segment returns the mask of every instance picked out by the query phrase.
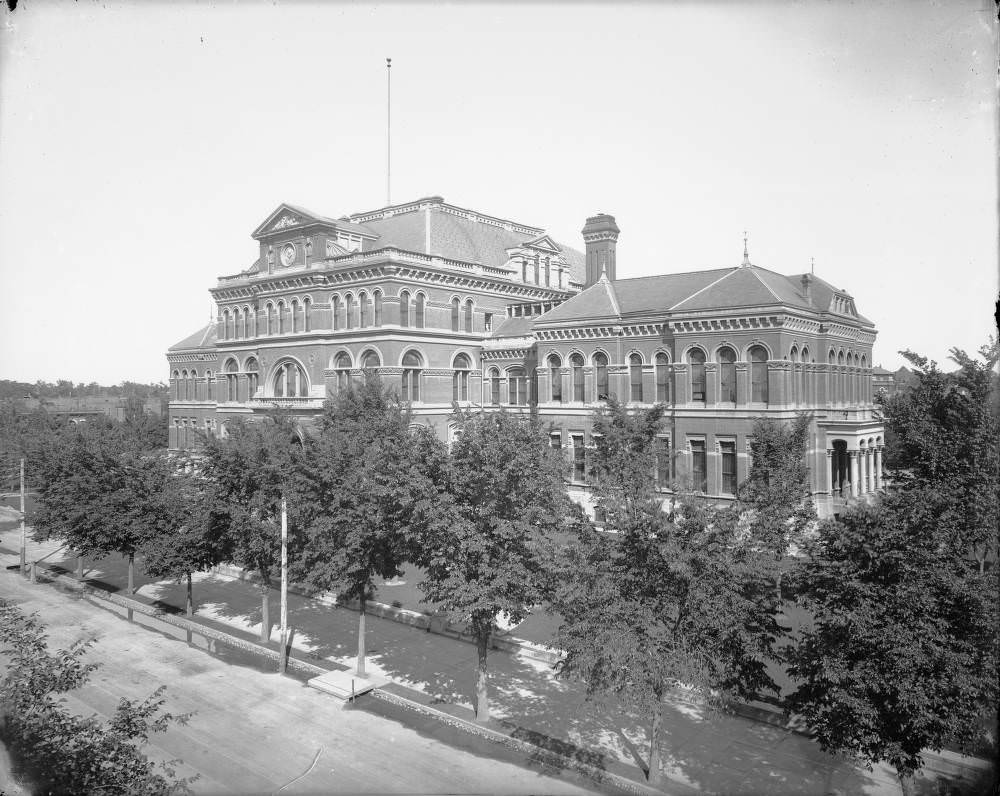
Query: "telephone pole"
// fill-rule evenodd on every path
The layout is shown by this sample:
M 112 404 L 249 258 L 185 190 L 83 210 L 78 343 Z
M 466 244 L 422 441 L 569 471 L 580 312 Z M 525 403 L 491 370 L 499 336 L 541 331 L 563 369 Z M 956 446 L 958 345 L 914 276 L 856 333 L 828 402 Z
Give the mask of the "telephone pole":
M 20 463 L 20 510 L 21 514 L 20 523 L 21 542 L 20 553 L 20 564 L 21 574 L 25 576 L 26 570 L 26 539 L 25 516 L 25 459 L 21 456 Z

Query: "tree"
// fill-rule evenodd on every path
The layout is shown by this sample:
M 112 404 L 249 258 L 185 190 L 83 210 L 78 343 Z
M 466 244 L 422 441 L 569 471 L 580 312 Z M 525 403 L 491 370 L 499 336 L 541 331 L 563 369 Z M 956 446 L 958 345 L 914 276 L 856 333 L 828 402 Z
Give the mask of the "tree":
M 227 539 L 225 544 L 236 564 L 258 575 L 260 579 L 262 621 L 260 639 L 266 642 L 270 637 L 270 591 L 274 575 L 280 564 L 281 541 L 280 528 L 281 501 L 289 486 L 300 447 L 293 423 L 286 415 L 277 413 L 249 422 L 239 419 L 228 421 L 226 437 L 208 437 L 202 449 L 201 470 L 207 482 L 211 484 L 208 532 L 213 539 Z
M 996 534 L 1000 505 L 995 396 L 998 349 L 995 341 L 981 350 L 982 362 L 954 348 L 951 356 L 961 366 L 955 373 L 943 374 L 932 361 L 905 351 L 916 372 L 909 390 L 882 402 L 887 428 L 892 430 L 898 446 L 890 465 L 894 486 L 872 506 L 855 506 L 836 521 L 825 522 L 808 549 L 809 559 L 798 578 L 799 600 L 815 617 L 815 628 L 805 633 L 791 651 L 789 673 L 801 682 L 787 704 L 807 718 L 824 748 L 856 754 L 868 762 L 887 761 L 895 767 L 905 791 L 909 789 L 923 749 L 940 749 L 946 742 L 966 749 L 976 740 L 983 714 L 996 715 L 998 692 L 998 572 L 995 566 Z
M 190 793 L 189 780 L 175 780 L 172 764 L 155 765 L 140 751 L 150 733 L 163 732 L 172 723 L 184 724 L 189 717 L 163 713 L 163 685 L 141 703 L 122 699 L 110 721 L 102 722 L 97 717 L 83 718 L 73 715 L 63 705 L 59 695 L 83 686 L 98 665 L 82 661 L 92 642 L 77 642 L 67 650 L 49 651 L 43 628 L 34 616 L 26 617 L 15 607 L 0 601 L 0 644 L 10 663 L 0 685 L 0 739 L 10 751 L 18 771 L 29 779 L 34 793 L 150 794 L 160 796 Z
M 662 406 L 632 413 L 613 398 L 594 418 L 595 449 L 591 471 L 592 489 L 606 532 L 581 525 L 578 540 L 564 551 L 564 578 L 553 605 L 563 618 L 555 642 L 566 653 L 558 668 L 560 676 L 584 680 L 588 694 L 613 694 L 651 720 L 648 780 L 656 785 L 660 778 L 659 748 L 663 698 L 677 685 L 693 688 L 710 702 L 733 695 L 751 699 L 764 690 L 777 690 L 766 669 L 766 660 L 776 658 L 775 594 L 758 588 L 761 556 L 769 554 L 745 534 L 736 508 L 717 508 L 691 495 L 682 495 L 670 515 L 664 509 L 664 498 L 654 486 L 655 443 L 662 415 Z
M 155 577 L 185 578 L 187 587 L 186 614 L 193 616 L 192 572 L 207 570 L 231 558 L 230 541 L 223 522 L 213 522 L 210 486 L 199 472 L 195 461 L 188 457 L 174 454 L 158 456 L 151 474 L 156 480 L 156 490 L 140 548 L 144 572 Z
M 814 614 L 815 628 L 804 632 L 790 654 L 789 674 L 800 682 L 786 706 L 804 716 L 824 749 L 856 755 L 869 764 L 884 760 L 895 767 L 905 793 L 910 791 L 912 775 L 922 766 L 921 751 L 955 743 L 966 749 L 978 739 L 982 716 L 996 714 L 998 666 L 998 610 L 997 569 L 983 571 L 963 553 L 942 543 L 942 533 L 956 524 L 951 493 L 928 491 L 919 496 L 908 492 L 888 494 L 873 506 L 855 505 L 837 521 L 824 521 L 809 548 L 810 559 L 798 579 L 799 601 Z
M 535 418 L 501 412 L 486 414 L 457 412 L 457 438 L 452 444 L 448 482 L 450 520 L 435 527 L 421 562 L 427 567 L 427 579 L 421 586 L 427 598 L 452 615 L 467 620 L 477 646 L 476 715 L 479 722 L 489 722 L 488 670 L 487 659 L 490 636 L 495 632 L 497 615 L 504 613 L 515 625 L 524 619 L 531 607 L 543 601 L 550 587 L 547 563 L 552 542 L 572 514 L 563 479 L 564 462 L 548 444 L 547 435 Z
M 42 455 L 40 463 L 41 481 L 38 510 L 35 519 L 35 538 L 60 538 L 84 556 L 101 558 L 115 552 L 128 557 L 128 592 L 134 593 L 134 554 L 142 542 L 157 497 L 156 462 L 142 449 L 142 441 L 120 427 L 88 423 L 63 433 L 59 444 Z
M 951 349 L 951 358 L 960 366 L 954 373 L 943 373 L 933 361 L 909 351 L 901 352 L 914 367 L 914 380 L 910 389 L 880 401 L 888 434 L 892 433 L 895 443 L 886 463 L 895 487 L 916 495 L 927 488 L 950 494 L 950 514 L 954 512 L 958 533 L 948 541 L 962 547 L 978 561 L 980 569 L 985 571 L 987 560 L 997 561 L 997 528 L 1000 523 L 1000 448 L 997 443 L 1000 433 L 996 368 L 1000 355 L 1000 346 L 995 339 L 979 350 L 981 359 L 970 357 L 963 350 Z
M 294 516 L 304 535 L 299 571 L 301 580 L 315 591 L 335 590 L 340 597 L 359 600 L 357 674 L 365 676 L 365 605 L 374 590 L 376 577 L 389 578 L 399 575 L 401 564 L 413 558 L 428 525 L 434 521 L 439 504 L 441 476 L 447 451 L 426 427 L 411 429 L 409 413 L 397 396 L 388 394 L 375 374 L 368 374 L 361 384 L 352 385 L 327 402 L 319 423 L 319 437 L 308 441 L 295 497 Z
M 753 560 L 763 566 L 763 576 L 773 579 L 779 605 L 782 601 L 781 580 L 789 552 L 802 544 L 806 532 L 816 521 L 817 517 L 811 495 L 810 478 L 806 460 L 811 422 L 811 416 L 800 412 L 790 424 L 765 417 L 755 419 L 751 434 L 751 467 L 747 478 L 738 488 L 735 510 L 752 543 L 766 554 Z

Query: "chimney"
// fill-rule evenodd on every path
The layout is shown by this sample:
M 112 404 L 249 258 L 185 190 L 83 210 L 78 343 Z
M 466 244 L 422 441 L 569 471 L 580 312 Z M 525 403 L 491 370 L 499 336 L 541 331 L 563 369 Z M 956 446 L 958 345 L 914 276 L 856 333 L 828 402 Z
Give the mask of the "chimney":
M 606 273 L 608 280 L 616 279 L 616 261 L 615 254 L 617 238 L 620 231 L 613 216 L 600 213 L 587 219 L 582 232 L 586 248 L 586 279 L 584 287 L 590 287 L 600 279 L 602 272 Z
M 811 278 L 809 274 L 802 274 L 801 279 L 802 292 L 808 304 L 812 304 L 811 289 Z

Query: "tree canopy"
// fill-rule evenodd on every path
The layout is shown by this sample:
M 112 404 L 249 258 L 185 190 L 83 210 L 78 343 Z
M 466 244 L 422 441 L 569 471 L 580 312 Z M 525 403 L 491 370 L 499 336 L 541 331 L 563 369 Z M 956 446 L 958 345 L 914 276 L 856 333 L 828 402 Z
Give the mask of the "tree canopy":
M 367 375 L 362 382 L 350 385 L 327 403 L 319 421 L 319 435 L 306 441 L 306 452 L 297 473 L 294 515 L 303 535 L 303 547 L 296 573 L 306 585 L 317 591 L 335 590 L 342 598 L 359 600 L 359 635 L 358 674 L 365 674 L 365 603 L 374 590 L 376 577 L 391 578 L 400 574 L 400 565 L 415 557 L 427 529 L 437 516 L 446 450 L 428 428 L 411 426 L 410 413 L 398 397 L 387 392 L 376 375 Z
M 523 620 L 532 606 L 541 602 L 551 587 L 548 565 L 555 536 L 566 527 L 567 518 L 573 515 L 563 481 L 564 461 L 548 444 L 547 435 L 535 418 L 503 412 L 487 413 L 459 412 L 455 415 L 456 437 L 452 444 L 447 483 L 449 499 L 447 522 L 438 523 L 427 537 L 426 553 L 420 561 L 427 567 L 427 579 L 421 586 L 428 600 L 437 603 L 453 617 L 467 622 L 477 644 L 476 716 L 482 723 L 489 720 L 487 656 L 490 636 L 495 631 L 497 615 L 504 614 L 513 625 Z

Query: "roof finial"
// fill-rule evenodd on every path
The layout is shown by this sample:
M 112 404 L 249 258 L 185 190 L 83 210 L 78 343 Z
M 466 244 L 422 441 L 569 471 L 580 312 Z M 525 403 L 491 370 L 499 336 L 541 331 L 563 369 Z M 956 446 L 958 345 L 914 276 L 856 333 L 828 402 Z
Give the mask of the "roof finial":
M 751 265 L 748 254 L 748 248 L 747 244 L 748 238 L 748 234 L 746 230 L 744 232 L 744 246 L 743 261 L 742 265 L 747 266 Z
M 814 257 L 811 257 L 811 274 L 813 274 L 813 276 L 815 272 L 814 269 Z

